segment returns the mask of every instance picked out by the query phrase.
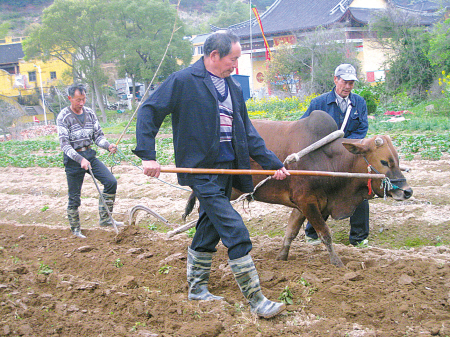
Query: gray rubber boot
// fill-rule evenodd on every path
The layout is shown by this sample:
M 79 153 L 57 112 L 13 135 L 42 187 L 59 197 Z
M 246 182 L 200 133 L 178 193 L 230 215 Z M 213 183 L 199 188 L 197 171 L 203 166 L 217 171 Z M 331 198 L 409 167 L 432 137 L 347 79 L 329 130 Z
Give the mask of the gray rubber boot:
M 207 301 L 216 300 L 222 300 L 223 297 L 213 295 L 208 290 L 207 286 L 209 279 L 213 253 L 205 252 L 198 252 L 191 250 L 188 246 L 187 265 L 187 281 L 189 286 L 188 297 L 189 300 L 203 300 Z
M 79 213 L 78 208 L 67 208 L 67 212 L 69 223 L 71 228 L 72 234 L 80 238 L 87 238 L 81 233 L 80 224 Z
M 264 318 L 272 318 L 286 309 L 285 303 L 274 302 L 270 301 L 262 294 L 258 275 L 254 264 L 250 255 L 247 255 L 238 259 L 228 261 L 237 282 L 244 296 L 249 302 L 251 309 L 251 311 Z
M 99 215 L 100 219 L 99 221 L 99 225 L 104 227 L 113 226 L 113 224 L 108 214 L 108 212 L 105 206 L 102 201 L 102 197 L 99 197 Z M 116 194 L 112 194 L 102 193 L 102 195 L 105 201 L 110 213 L 112 214 Z M 121 226 L 125 225 L 123 224 L 125 223 L 116 221 L 113 219 L 114 222 L 117 227 Z

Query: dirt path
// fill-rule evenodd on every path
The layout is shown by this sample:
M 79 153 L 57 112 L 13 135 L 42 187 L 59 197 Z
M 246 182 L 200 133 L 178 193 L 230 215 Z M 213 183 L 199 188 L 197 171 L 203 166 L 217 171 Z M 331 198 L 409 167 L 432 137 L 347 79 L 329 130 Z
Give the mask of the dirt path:
M 288 208 L 254 202 L 244 211 L 241 204 L 236 206 L 251 230 L 254 247 L 252 254 L 257 266 L 265 295 L 275 301 L 287 286 L 292 293 L 293 303 L 284 314 L 270 320 L 257 319 L 251 314 L 227 264 L 226 249 L 220 245 L 213 262 L 210 289 L 213 293 L 225 297 L 225 301 L 209 303 L 187 301 L 186 252 L 190 239 L 183 233 L 169 240 L 161 230 L 171 230 L 143 212 L 138 212 L 136 225 L 126 227 L 116 236 L 115 231 L 98 229 L 97 192 L 90 177 L 86 177 L 82 193 L 81 220 L 87 239 L 83 240 L 70 236 L 65 213 L 67 193 L 64 171 L 58 168 L 0 168 L 0 335 L 13 336 L 236 336 L 450 336 L 450 249 L 448 245 L 436 246 L 450 241 L 450 208 L 447 196 L 450 158 L 437 161 L 414 161 L 406 163 L 413 170 L 405 175 L 414 190 L 414 199 L 402 203 L 386 200 L 371 200 L 371 248 L 357 249 L 343 244 L 348 233 L 348 221 L 334 221 L 330 223 L 336 237 L 336 250 L 346 266 L 343 270 L 330 265 L 326 251 L 321 247 L 307 246 L 300 237 L 294 242 L 288 262 L 274 260 L 283 239 L 277 233 L 282 233 L 287 222 Z M 132 166 L 121 166 L 114 169 L 119 185 L 116 219 L 126 219 L 126 212 L 138 204 L 148 206 L 178 226 L 188 192 L 148 178 Z M 429 244 L 422 248 L 395 249 L 391 247 L 411 246 L 415 239 Z M 175 175 L 161 175 L 164 181 L 176 184 Z

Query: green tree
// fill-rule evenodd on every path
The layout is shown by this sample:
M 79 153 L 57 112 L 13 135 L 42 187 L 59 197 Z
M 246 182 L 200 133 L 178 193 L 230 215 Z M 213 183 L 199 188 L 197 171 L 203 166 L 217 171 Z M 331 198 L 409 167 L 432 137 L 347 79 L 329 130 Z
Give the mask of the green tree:
M 419 18 L 404 11 L 391 9 L 382 12 L 370 22 L 370 29 L 377 33 L 377 42 L 386 52 L 385 54 L 387 59 L 385 68 L 390 70 L 386 75 L 386 84 L 387 90 L 395 94 L 406 90 L 410 96 L 414 98 L 420 98 L 424 97 L 432 82 L 433 78 L 433 71 L 432 66 L 427 56 L 427 51 L 429 48 L 429 37 L 425 32 L 425 28 L 420 26 Z
M 225 28 L 231 25 L 245 21 L 249 19 L 250 12 L 249 5 L 241 2 L 237 0 L 219 0 L 216 7 L 218 9 L 210 20 L 210 23 L 218 27 Z
M 276 1 L 273 0 L 252 0 L 252 4 L 256 6 L 257 7 L 259 11 L 263 12 L 271 5 Z
M 0 38 L 4 38 L 7 34 L 10 28 L 10 26 L 9 22 L 4 22 L 0 24 Z
M 282 79 L 281 84 L 287 89 L 283 84 L 284 77 L 288 77 L 294 74 L 300 77 L 304 94 L 319 93 L 323 93 L 329 91 L 334 86 L 333 77 L 335 68 L 342 63 L 351 63 L 358 69 L 359 63 L 353 54 L 354 46 L 345 42 L 345 33 L 339 25 L 331 29 L 327 29 L 320 27 L 314 31 L 307 34 L 293 46 L 285 46 L 278 49 L 273 53 L 273 60 L 269 65 L 269 71 L 267 74 L 267 80 L 275 83 Z
M 108 49 L 112 31 L 111 24 L 110 3 L 102 0 L 56 0 L 51 6 L 44 10 L 41 25 L 33 26 L 29 33 L 29 37 L 24 41 L 23 46 L 26 59 L 40 59 L 45 61 L 54 57 L 72 67 L 74 80 L 82 80 L 90 84 L 102 114 L 103 123 L 107 121 L 103 101 L 103 96 L 101 92 L 101 83 L 106 80 L 100 66 Z
M 441 70 L 445 70 L 448 74 L 450 71 L 450 19 L 448 19 L 443 22 L 437 24 L 434 28 L 430 34 L 430 47 L 428 51 L 428 58 L 433 66 L 435 66 Z
M 183 24 L 177 17 L 176 7 L 162 0 L 155 0 L 151 1 L 145 0 L 114 0 L 113 21 L 115 22 L 114 35 L 111 41 L 110 56 L 116 60 L 119 66 L 119 73 L 123 75 L 127 73 L 132 79 L 142 81 L 148 84 L 153 77 L 169 42 L 176 19 L 175 32 L 166 56 L 157 75 L 158 82 L 164 80 L 168 75 L 184 66 L 188 65 L 192 57 L 191 45 L 188 40 L 183 40 Z

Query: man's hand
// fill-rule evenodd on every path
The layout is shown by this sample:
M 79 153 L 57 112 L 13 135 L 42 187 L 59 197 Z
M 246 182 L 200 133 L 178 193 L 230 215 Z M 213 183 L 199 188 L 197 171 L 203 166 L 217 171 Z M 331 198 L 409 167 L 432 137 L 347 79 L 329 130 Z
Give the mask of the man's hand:
M 83 169 L 88 170 L 90 166 L 90 162 L 87 159 L 83 158 L 81 162 L 81 164 L 80 164 Z
M 143 169 L 143 173 L 148 176 L 158 178 L 160 174 L 161 168 L 159 164 L 154 160 L 143 161 L 145 160 L 142 161 Z
M 114 144 L 110 144 L 108 148 L 109 152 L 114 153 L 118 152 L 117 151 L 117 146 Z
M 273 176 L 274 179 L 279 180 L 283 180 L 288 176 L 290 175 L 288 171 L 287 171 L 285 167 L 283 167 L 278 170 L 277 170 Z

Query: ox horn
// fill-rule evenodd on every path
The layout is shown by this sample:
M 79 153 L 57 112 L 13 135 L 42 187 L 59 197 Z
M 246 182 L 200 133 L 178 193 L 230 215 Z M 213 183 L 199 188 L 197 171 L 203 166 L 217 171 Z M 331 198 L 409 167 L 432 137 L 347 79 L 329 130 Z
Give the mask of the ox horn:
M 375 143 L 376 147 L 379 147 L 383 145 L 384 141 L 381 137 L 376 137 L 375 139 Z

